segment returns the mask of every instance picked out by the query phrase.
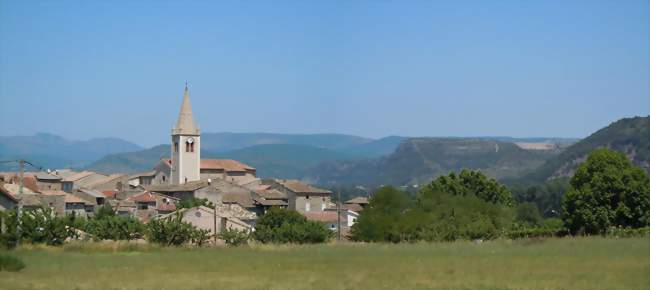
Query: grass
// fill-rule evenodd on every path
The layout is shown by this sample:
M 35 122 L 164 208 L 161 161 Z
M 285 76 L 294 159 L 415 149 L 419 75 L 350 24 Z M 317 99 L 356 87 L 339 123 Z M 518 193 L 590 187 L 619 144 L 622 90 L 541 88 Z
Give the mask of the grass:
M 256 245 L 244 248 L 169 249 L 147 245 L 107 244 L 69 245 L 61 248 L 39 247 L 21 248 L 10 253 L 24 261 L 27 267 L 18 273 L 0 272 L 0 289 L 327 289 L 650 289 L 650 238 L 634 238 L 620 239 L 592 237 L 539 240 L 495 241 L 481 243 L 463 242 L 427 244 L 336 244 L 308 246 Z

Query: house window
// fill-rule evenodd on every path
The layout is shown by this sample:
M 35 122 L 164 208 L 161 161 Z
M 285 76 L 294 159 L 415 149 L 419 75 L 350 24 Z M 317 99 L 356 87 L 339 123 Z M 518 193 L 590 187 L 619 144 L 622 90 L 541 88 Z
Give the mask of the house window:
M 162 181 L 165 182 L 166 181 L 166 177 L 164 176 L 162 176 Z

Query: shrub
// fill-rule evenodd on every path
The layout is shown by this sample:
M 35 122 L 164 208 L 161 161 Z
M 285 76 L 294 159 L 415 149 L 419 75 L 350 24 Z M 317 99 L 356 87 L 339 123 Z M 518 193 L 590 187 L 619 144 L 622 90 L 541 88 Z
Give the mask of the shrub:
M 511 226 L 513 218 L 513 209 L 505 205 L 486 201 L 474 194 L 451 194 L 440 192 L 434 192 L 431 187 L 425 188 L 419 192 L 417 197 L 414 201 L 408 194 L 390 187 L 384 187 L 377 192 L 368 206 L 360 215 L 352 229 L 352 239 L 359 241 L 381 242 L 452 241 L 459 239 L 492 239 L 500 236 L 503 230 Z
M 42 209 L 23 211 L 20 220 L 20 241 L 30 243 L 44 243 L 50 245 L 60 245 L 68 238 L 73 237 L 75 233 L 72 225 L 73 221 L 73 217 L 57 217 L 50 209 L 42 208 Z M 5 232 L 0 234 L 0 243 L 5 247 L 10 248 L 15 247 L 18 241 L 18 233 L 17 231 L 18 219 L 16 210 L 1 212 L 5 227 Z
M 219 234 L 219 238 L 223 240 L 228 246 L 239 246 L 247 244 L 250 237 L 249 233 L 245 231 L 241 231 L 234 229 L 226 229 L 221 233 Z
M 104 214 L 97 218 L 87 220 L 83 226 L 82 224 L 82 229 L 91 235 L 95 240 L 130 240 L 139 239 L 144 236 L 145 228 L 143 224 L 137 219 L 130 217 L 112 215 L 108 214 Z
M 168 217 L 164 219 L 158 219 L 152 220 L 148 223 L 146 228 L 147 238 L 150 242 L 156 243 L 167 246 L 178 246 L 192 242 L 198 245 L 201 245 L 209 239 L 208 230 L 200 230 L 191 224 L 182 221 L 182 215 L 178 212 L 176 215 Z
M 0 272 L 2 271 L 17 272 L 21 270 L 25 267 L 25 265 L 21 260 L 16 257 L 3 254 L 0 254 Z
M 263 243 L 296 243 L 300 244 L 307 243 L 320 243 L 328 241 L 333 235 L 332 231 L 326 228 L 324 224 L 317 222 L 309 221 L 299 213 L 295 211 L 278 208 L 272 208 L 258 219 L 255 232 L 251 235 L 254 239 Z

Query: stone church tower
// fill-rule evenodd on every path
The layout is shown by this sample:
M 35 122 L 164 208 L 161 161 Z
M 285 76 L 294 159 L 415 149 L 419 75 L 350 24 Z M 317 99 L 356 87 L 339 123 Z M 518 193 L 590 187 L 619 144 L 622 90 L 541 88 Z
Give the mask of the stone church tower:
M 176 126 L 172 130 L 172 152 L 171 184 L 183 184 L 187 182 L 200 180 L 200 133 L 198 128 L 194 123 L 191 105 L 189 99 L 189 91 L 186 83 L 182 104 Z

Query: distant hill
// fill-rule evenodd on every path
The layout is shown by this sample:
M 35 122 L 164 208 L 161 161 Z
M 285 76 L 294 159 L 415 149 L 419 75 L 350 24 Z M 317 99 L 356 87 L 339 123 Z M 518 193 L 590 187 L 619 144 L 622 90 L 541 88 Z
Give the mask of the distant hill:
M 363 144 L 375 141 L 374 140 L 357 136 L 341 134 L 287 134 L 265 133 L 226 133 L 203 133 L 201 137 L 202 141 L 202 148 L 209 151 L 222 152 L 236 150 L 258 145 L 282 144 L 301 145 L 330 149 L 340 149 Z
M 525 150 L 510 142 L 506 142 L 476 138 L 411 138 L 403 141 L 394 153 L 382 158 L 353 161 L 344 161 L 324 163 L 312 170 L 311 177 L 312 181 L 321 184 L 347 184 L 374 185 L 389 184 L 396 185 L 424 183 L 439 175 L 465 168 L 480 169 L 490 176 L 497 178 L 516 175 L 529 171 L 541 165 L 547 159 L 559 153 L 559 151 L 547 151 Z
M 394 136 L 390 136 L 360 144 L 355 144 L 347 146 L 340 148 L 335 149 L 340 152 L 351 156 L 369 158 L 379 157 L 393 153 L 399 145 L 406 137 Z
M 40 133 L 30 136 L 4 136 L 0 137 L 0 159 L 4 160 L 25 159 L 39 166 L 47 168 L 80 167 L 109 154 L 141 150 L 142 148 L 136 144 L 117 138 L 96 138 L 85 141 L 69 140 L 56 135 L 44 133 Z M 14 164 L 0 164 L 0 170 L 15 170 L 18 166 Z
M 342 160 L 351 157 L 345 154 L 332 150 L 303 145 L 281 144 L 270 144 L 253 146 L 246 148 L 224 152 L 217 152 L 206 150 L 201 150 L 201 157 L 205 159 L 209 158 L 232 159 L 238 160 L 256 168 L 260 177 L 295 178 L 302 178 L 308 169 L 324 161 Z M 109 155 L 89 165 L 86 169 L 105 173 L 122 172 L 131 173 L 150 170 L 162 158 L 170 158 L 170 145 L 159 145 L 152 148 L 135 152 L 122 153 Z
M 148 149 L 132 152 L 113 154 L 108 155 L 88 165 L 85 169 L 103 173 L 114 173 L 118 172 L 127 173 L 132 173 L 152 170 L 156 163 L 162 158 L 169 158 L 171 151 L 171 145 L 159 145 Z
M 517 180 L 521 183 L 539 183 L 552 178 L 571 176 L 578 165 L 585 160 L 587 155 L 593 150 L 600 147 L 605 147 L 625 153 L 636 165 L 641 167 L 650 173 L 650 117 L 644 117 L 625 118 L 617 121 L 604 128 L 601 129 L 584 139 L 569 147 L 560 154 L 544 163 L 541 167 Z
M 256 168 L 259 177 L 266 178 L 271 177 L 293 179 L 300 179 L 304 178 L 309 169 L 323 162 L 349 159 L 353 158 L 348 155 L 334 150 L 302 145 L 282 144 L 274 144 L 272 145 L 260 145 L 232 151 L 221 154 L 210 154 L 219 158 L 225 158 L 238 160 L 243 162 Z

